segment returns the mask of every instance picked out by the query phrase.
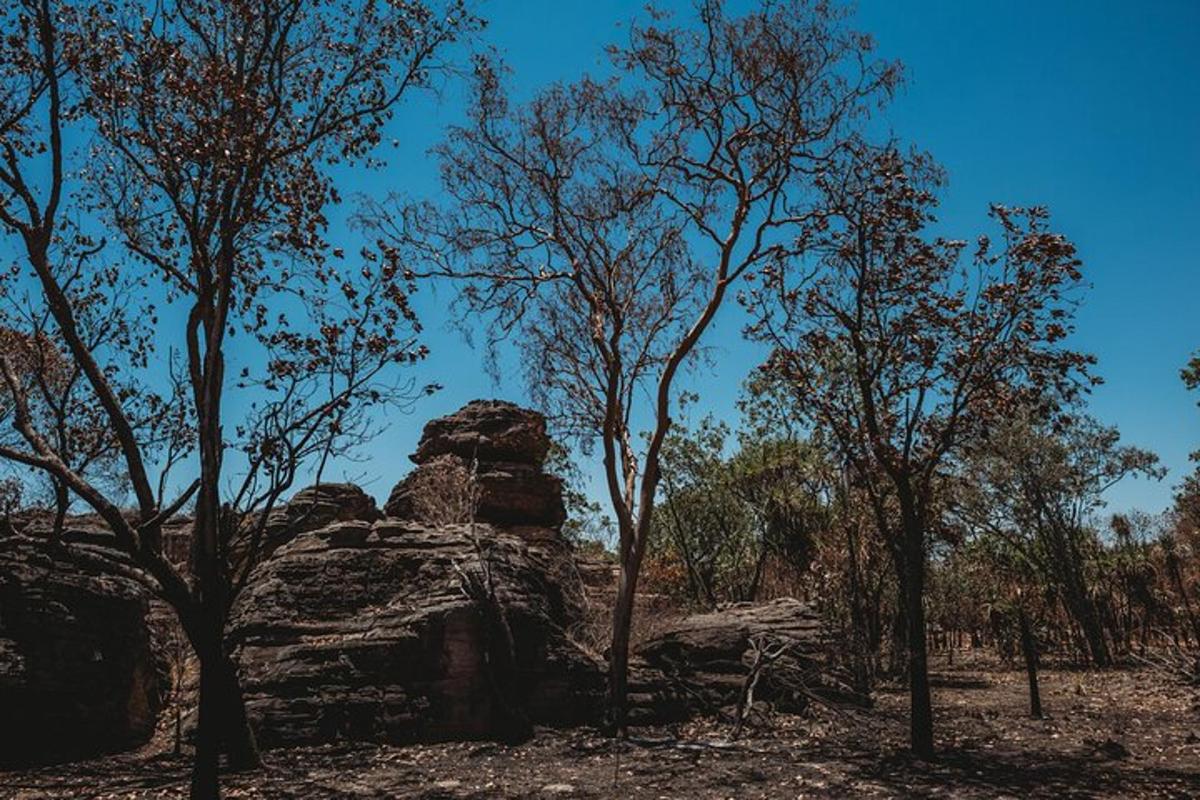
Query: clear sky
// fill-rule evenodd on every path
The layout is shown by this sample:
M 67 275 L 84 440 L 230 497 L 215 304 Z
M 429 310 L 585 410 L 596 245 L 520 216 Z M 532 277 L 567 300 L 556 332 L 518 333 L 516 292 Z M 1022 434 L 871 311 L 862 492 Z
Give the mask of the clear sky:
M 1157 451 L 1171 471 L 1164 483 L 1128 483 L 1113 491 L 1111 507 L 1159 510 L 1169 502 L 1171 485 L 1188 469 L 1186 453 L 1200 445 L 1200 412 L 1179 381 L 1179 369 L 1200 342 L 1200 271 L 1195 242 L 1200 233 L 1200 4 L 1197 0 L 984 2 L 866 0 L 858 6 L 857 27 L 875 35 L 881 55 L 905 63 L 908 83 L 879 121 L 897 136 L 931 151 L 950 173 L 940 215 L 948 231 L 967 239 L 982 229 L 988 202 L 1047 205 L 1057 227 L 1078 243 L 1092 287 L 1079 318 L 1076 346 L 1097 354 L 1106 383 L 1093 395 L 1092 412 L 1104 422 L 1118 425 L 1128 441 Z M 570 80 L 604 67 L 602 46 L 624 36 L 622 24 L 639 13 L 643 0 L 491 0 L 481 10 L 491 23 L 481 40 L 499 50 L 514 71 L 512 84 L 519 95 L 553 80 Z M 426 326 L 432 358 L 419 369 L 419 380 L 444 383 L 444 391 L 421 402 L 411 415 L 396 415 L 362 461 L 345 469 L 381 497 L 406 470 L 423 422 L 479 396 L 524 401 L 526 394 L 515 369 L 496 386 L 486 375 L 482 354 L 445 326 L 448 295 L 423 291 L 416 304 Z M 398 141 L 386 172 L 358 177 L 355 188 L 376 196 L 393 190 L 437 199 L 436 171 L 424 152 L 462 111 L 462 97 L 451 85 L 437 103 L 421 98 L 402 109 L 391 131 Z M 717 348 L 717 364 L 692 378 L 704 396 L 703 407 L 736 423 L 737 388 L 761 353 L 740 338 L 741 318 L 735 309 L 720 316 L 706 343 Z M 688 13 L 688 0 L 666 0 L 663 5 Z

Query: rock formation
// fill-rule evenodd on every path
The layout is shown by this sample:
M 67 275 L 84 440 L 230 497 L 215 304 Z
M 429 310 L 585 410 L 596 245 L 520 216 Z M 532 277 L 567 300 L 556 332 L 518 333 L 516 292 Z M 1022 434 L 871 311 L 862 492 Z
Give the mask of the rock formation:
M 278 505 L 269 512 L 256 549 L 258 561 L 266 559 L 280 546 L 287 543 L 301 533 L 318 529 L 337 522 L 354 521 L 371 522 L 382 518 L 382 513 L 378 510 L 375 499 L 353 484 L 329 483 L 312 486 L 302 490 L 292 497 L 290 502 Z M 247 539 L 261 517 L 251 516 L 232 542 L 230 560 L 237 572 L 242 563 L 250 543 Z
M 541 471 L 548 444 L 542 417 L 506 403 L 475 402 L 450 417 L 429 423 L 414 459 L 419 467 L 392 492 L 385 519 L 344 519 L 314 530 L 297 531 L 257 568 L 234 610 L 228 634 L 241 670 L 248 710 L 264 747 L 345 739 L 394 742 L 471 738 L 520 739 L 532 724 L 566 725 L 597 720 L 604 681 L 601 663 L 566 634 L 581 618 L 581 591 L 567 545 L 556 528 L 562 521 L 560 482 Z M 529 491 L 511 491 L 514 480 Z
M 543 417 L 508 403 L 479 400 L 427 426 L 413 457 L 417 467 L 394 488 L 382 514 L 371 497 L 351 484 L 324 484 L 304 490 L 266 517 L 258 562 L 233 609 L 227 633 L 258 739 L 265 747 L 353 740 L 396 743 L 458 739 L 521 740 L 537 725 L 595 724 L 602 718 L 605 670 L 603 659 L 574 638 L 583 630 L 602 641 L 614 589 L 616 565 L 602 555 L 578 556 L 559 531 L 565 515 L 560 480 L 542 470 L 549 446 Z M 45 539 L 51 520 L 42 512 L 13 516 L 18 534 L 0 540 L 0 708 L 19 724 L 0 727 L 0 764 L 75 758 L 133 746 L 151 735 L 164 681 L 155 660 L 146 609 L 171 615 L 121 570 L 129 566 L 114 549 L 111 534 L 95 516 L 71 517 L 62 538 L 70 547 L 51 547 Z M 759 681 L 756 696 L 783 710 L 796 709 L 817 694 L 842 691 L 835 672 L 826 667 L 822 624 L 810 606 L 794 601 L 732 606 L 717 612 L 671 620 L 652 595 L 642 595 L 638 610 L 656 631 L 637 647 L 631 665 L 631 722 L 662 723 L 735 707 L 763 646 L 779 653 Z M 165 539 L 174 560 L 185 561 L 189 519 L 176 519 Z M 245 533 L 233 542 L 233 562 L 241 563 Z
M 867 699 L 854 695 L 841 673 L 829 663 L 829 642 L 823 622 L 813 605 L 787 598 L 759 604 L 738 603 L 710 613 L 692 615 L 669 623 L 637 647 L 632 661 L 630 689 L 631 719 L 636 722 L 659 723 L 684 719 L 693 715 L 735 709 L 757 661 L 760 672 L 754 699 L 768 702 L 781 711 L 799 711 L 813 699 L 863 704 Z
M 471 505 L 474 520 L 505 526 L 538 526 L 557 529 L 565 520 L 561 480 L 541 470 L 549 448 L 544 417 L 504 401 L 474 401 L 448 417 L 432 421 L 425 429 L 412 460 L 419 466 L 394 488 L 384 508 L 390 517 L 429 520 L 429 516 L 444 516 L 448 507 Z M 455 487 L 471 493 L 470 499 L 445 496 Z
M 0 540 L 0 707 L 5 721 L 0 726 L 0 765 L 9 766 L 62 761 L 130 748 L 147 740 L 152 734 L 164 684 L 154 655 L 147 620 L 150 594 L 138 583 L 120 573 L 124 565 L 116 555 L 103 546 L 74 544 L 67 548 L 52 548 L 46 540 L 17 535 Z

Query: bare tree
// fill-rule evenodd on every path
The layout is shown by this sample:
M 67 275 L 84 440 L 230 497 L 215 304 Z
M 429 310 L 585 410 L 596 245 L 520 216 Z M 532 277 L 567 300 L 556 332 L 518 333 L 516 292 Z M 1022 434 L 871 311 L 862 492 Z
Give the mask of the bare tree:
M 906 615 L 913 751 L 926 758 L 933 753 L 933 724 L 927 666 L 924 594 L 927 545 L 939 519 L 938 485 L 944 467 L 968 439 L 1024 403 L 1052 406 L 1088 385 L 1091 358 L 1063 347 L 1074 305 L 1070 292 L 1082 280 L 1073 244 L 1048 229 L 1044 210 L 993 207 L 991 215 L 1001 229 L 1000 247 L 981 236 L 970 267 L 960 264 L 965 242 L 928 238 L 940 172 L 925 156 L 857 147 L 847 162 L 819 177 L 829 215 L 802 243 L 805 255 L 819 265 L 819 278 L 811 281 L 791 264 L 781 263 L 747 299 L 758 320 L 750 332 L 774 348 L 766 369 L 789 383 L 801 413 L 825 431 L 866 492 L 880 534 L 891 544 Z
M 843 13 L 822 2 L 766 2 L 742 17 L 731 16 L 722 0 L 700 0 L 691 24 L 680 26 L 658 11 L 633 28 L 627 45 L 609 48 L 614 76 L 549 87 L 520 107 L 508 103 L 496 67 L 480 61 L 471 119 L 438 148 L 449 205 L 443 209 L 395 203 L 366 215 L 378 231 L 382 253 L 393 259 L 422 258 L 432 265 L 421 274 L 459 279 L 466 310 L 491 319 L 489 345 L 515 338 L 532 393 L 562 431 L 602 446 L 605 478 L 619 533 L 620 576 L 613 623 L 609 684 L 614 728 L 623 733 L 628 651 L 634 598 L 660 477 L 658 462 L 678 390 L 676 382 L 734 285 L 749 273 L 789 253 L 797 227 L 811 220 L 810 176 L 837 154 L 872 105 L 886 99 L 899 78 L 897 66 L 872 60 L 870 38 L 846 29 Z
M 173 606 L 200 663 L 200 697 L 192 797 L 218 797 L 217 764 L 223 750 L 234 766 L 254 766 L 259 760 L 222 633 L 232 602 L 248 578 L 269 511 L 305 467 L 320 476 L 324 462 L 368 435 L 371 406 L 408 399 L 412 386 L 393 375 L 393 367 L 424 357 L 403 276 L 395 264 L 348 260 L 325 239 L 327 208 L 340 199 L 330 168 L 343 164 L 368 166 L 382 127 L 406 92 L 426 84 L 439 51 L 476 23 L 460 0 L 443 3 L 171 0 L 147 10 L 140 2 L 80 9 L 43 0 L 25 0 L 5 16 L 5 70 L 0 92 L 0 221 L 23 245 L 34 296 L 43 305 L 55 345 L 75 366 L 116 442 L 136 507 L 132 517 L 122 513 L 117 497 L 73 467 L 35 415 L 27 386 L 6 354 L 0 361 L 19 443 L 0 446 L 0 457 L 47 472 L 103 517 L 144 578 Z M 55 257 L 69 170 L 62 130 L 83 114 L 96 143 L 79 170 L 79 202 L 114 230 L 125 260 L 98 292 L 111 299 L 116 275 L 136 275 L 138 299 L 166 307 L 138 318 L 141 334 L 94 349 L 82 332 L 88 297 L 72 292 Z M 150 368 L 150 339 L 177 342 L 193 433 L 187 447 L 198 456 L 198 476 L 168 501 L 162 491 L 182 483 L 170 474 L 179 451 L 161 460 L 140 431 L 124 387 L 129 372 Z M 163 555 L 162 524 L 194 499 L 190 569 L 180 571 Z M 235 535 L 250 543 L 235 573 L 227 557 Z M 242 423 L 226 428 L 224 410 L 228 397 L 239 397 Z
M 51 260 L 56 279 L 75 310 L 76 332 L 88 351 L 106 358 L 110 382 L 120 397 L 135 434 L 147 453 L 164 463 L 163 478 L 170 474 L 170 466 L 188 456 L 191 431 L 189 409 L 182 395 L 183 386 L 176 359 L 168 358 L 168 375 L 156 391 L 138 376 L 156 351 L 152 328 L 141 323 L 155 311 L 139 302 L 136 282 L 122 276 L 117 266 L 89 264 L 105 248 L 68 226 L 54 238 Z M 49 308 L 35 287 L 21 286 L 14 273 L 0 274 L 0 337 L 35 430 L 44 431 L 56 454 L 67 467 L 114 497 L 124 497 L 129 484 L 120 455 L 120 445 L 103 409 L 94 403 L 82 366 L 68 355 Z M 51 473 L 34 470 L 32 475 L 43 479 L 49 491 L 34 493 L 51 499 L 55 513 L 50 538 L 57 543 L 75 498 L 65 481 Z M 0 387 L 0 423 L 10 422 L 8 415 L 15 411 L 12 392 Z M 11 425 L 4 425 L 0 442 L 20 447 L 23 435 Z M 156 493 L 160 505 L 164 502 L 165 480 L 160 480 Z

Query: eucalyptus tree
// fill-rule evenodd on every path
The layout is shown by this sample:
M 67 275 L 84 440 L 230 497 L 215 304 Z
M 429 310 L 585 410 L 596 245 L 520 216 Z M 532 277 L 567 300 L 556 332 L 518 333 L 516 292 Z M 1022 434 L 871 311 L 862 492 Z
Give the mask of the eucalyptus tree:
M 36 413 L 36 399 L 9 354 L 0 354 L 0 368 L 18 441 L 0 445 L 0 458 L 44 471 L 103 518 L 143 579 L 172 605 L 201 666 L 193 797 L 215 797 L 220 752 L 235 766 L 254 766 L 259 759 L 223 634 L 230 607 L 250 573 L 269 511 L 306 468 L 319 476 L 325 462 L 368 435 L 373 406 L 408 400 L 413 391 L 395 368 L 424 357 L 404 275 L 395 264 L 345 256 L 327 234 L 329 209 L 341 199 L 335 169 L 373 167 L 381 131 L 403 97 L 427 84 L 447 45 L 479 24 L 460 0 L 397 3 L 380 0 L 167 0 L 161 3 L 20 1 L 3 12 L 3 77 L 0 82 L 0 221 L 25 256 L 20 285 L 29 287 L 41 332 L 70 363 L 93 408 L 110 432 L 133 498 L 133 516 L 121 512 L 122 498 L 78 469 Z M 186 441 L 175 441 L 165 458 L 139 425 L 138 401 L 129 388 L 153 375 L 178 388 Z M 107 268 L 86 264 L 79 278 L 62 258 L 67 216 L 97 220 L 117 248 Z M 93 343 L 83 322 L 99 304 L 111 303 L 129 279 L 131 331 Z M 178 566 L 163 553 L 163 522 L 194 502 L 190 564 Z M 89 152 L 77 154 L 64 144 L 69 130 L 92 142 Z M 183 453 L 190 475 L 171 473 Z M 235 537 L 248 558 L 229 558 Z
M 846 27 L 845 13 L 828 3 L 799 0 L 764 1 L 738 17 L 720 0 L 699 0 L 694 17 L 681 23 L 654 9 L 631 28 L 628 42 L 610 48 L 610 75 L 548 86 L 519 105 L 509 101 L 497 66 L 480 61 L 470 119 L 437 148 L 448 203 L 441 207 L 406 205 L 402 200 L 367 215 L 378 231 L 381 251 L 399 261 L 429 263 L 423 274 L 457 281 L 468 319 L 490 320 L 489 345 L 514 339 L 531 392 L 561 431 L 602 448 L 605 483 L 618 530 L 620 574 L 613 618 L 609 689 L 615 731 L 624 732 L 628 653 L 634 599 L 661 478 L 659 461 L 679 395 L 677 376 L 693 362 L 714 319 L 741 278 L 790 251 L 796 230 L 813 220 L 811 176 L 841 151 L 872 107 L 889 97 L 900 75 L 895 65 L 874 60 L 871 39 Z
M 924 600 L 926 560 L 931 531 L 939 524 L 939 483 L 964 442 L 1023 403 L 1038 401 L 1054 406 L 1088 385 L 1091 358 L 1065 347 L 1081 265 L 1071 241 L 1050 229 L 1044 209 L 993 206 L 989 215 L 999 230 L 997 243 L 982 235 L 968 260 L 966 243 L 930 235 L 942 171 L 925 155 L 862 145 L 817 177 L 825 211 L 820 225 L 798 234 L 799 258 L 776 262 L 745 299 L 755 319 L 748 333 L 773 348 L 764 370 L 791 386 L 797 409 L 826 435 L 867 496 L 879 533 L 892 549 L 906 614 L 913 750 L 924 758 L 934 753 L 933 721 L 928 674 Z

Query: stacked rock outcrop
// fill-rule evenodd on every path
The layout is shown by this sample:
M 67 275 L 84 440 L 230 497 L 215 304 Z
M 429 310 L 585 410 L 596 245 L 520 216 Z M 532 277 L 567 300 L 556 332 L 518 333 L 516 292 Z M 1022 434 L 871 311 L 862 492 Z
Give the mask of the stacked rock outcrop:
M 368 494 L 350 484 L 323 484 L 305 489 L 265 518 L 257 563 L 231 614 L 227 635 L 259 742 L 266 747 L 354 740 L 395 743 L 460 739 L 521 739 L 537 724 L 565 726 L 600 722 L 603 714 L 604 662 L 572 637 L 574 630 L 603 628 L 615 593 L 616 564 L 604 556 L 578 557 L 560 532 L 564 514 L 561 480 L 543 471 L 549 444 L 543 417 L 508 403 L 477 401 L 427 426 L 413 457 L 417 467 L 394 488 L 382 513 Z M 13 518 L 18 534 L 0 539 L 0 709 L 21 724 L 0 726 L 0 765 L 71 759 L 134 746 L 151 735 L 164 681 L 155 656 L 147 608 L 167 612 L 133 579 L 100 519 L 72 516 L 58 548 L 45 539 L 52 519 L 36 513 Z M 631 662 L 631 722 L 662 723 L 734 705 L 763 646 L 781 654 L 759 680 L 756 697 L 784 710 L 802 705 L 815 693 L 841 690 L 835 673 L 824 666 L 824 627 L 811 606 L 793 601 L 737 606 L 672 621 L 642 597 L 638 613 L 657 616 L 656 633 L 637 647 Z M 186 561 L 189 519 L 174 519 L 165 540 L 174 561 Z M 233 541 L 233 561 L 241 561 L 246 531 Z
M 450 416 L 429 422 L 411 459 L 419 466 L 394 488 L 384 508 L 389 516 L 408 519 L 427 518 L 438 498 L 427 495 L 445 487 L 448 477 L 469 494 L 470 510 L 466 515 L 477 521 L 504 526 L 538 526 L 557 530 L 566 519 L 561 480 L 542 471 L 550 445 L 543 416 L 504 401 L 474 401 Z
M 164 685 L 148 625 L 149 594 L 140 584 L 121 573 L 129 566 L 107 547 L 82 544 L 54 548 L 43 538 L 14 535 L 0 539 L 0 705 L 5 721 L 0 727 L 0 766 L 13 766 L 63 761 L 131 748 L 147 740 L 152 735 Z
M 549 444 L 542 417 L 506 403 L 475 402 L 450 417 L 429 423 L 415 457 L 418 469 L 393 491 L 382 520 L 364 514 L 313 530 L 297 531 L 258 566 L 233 612 L 228 634 L 240 667 L 248 711 L 264 746 L 349 740 L 397 742 L 471 738 L 520 739 L 533 724 L 572 724 L 597 720 L 603 683 L 601 663 L 566 635 L 581 617 L 581 591 L 571 563 L 570 548 L 557 531 L 562 519 L 561 483 L 541 470 Z

